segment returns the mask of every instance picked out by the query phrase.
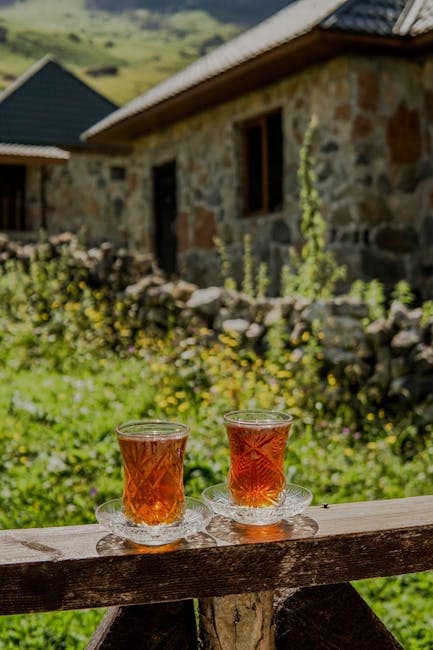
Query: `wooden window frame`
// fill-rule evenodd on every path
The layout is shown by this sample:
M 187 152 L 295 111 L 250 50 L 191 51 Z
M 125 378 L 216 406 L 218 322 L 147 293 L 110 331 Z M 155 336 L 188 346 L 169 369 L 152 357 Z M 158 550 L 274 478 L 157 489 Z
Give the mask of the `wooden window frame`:
M 269 205 L 269 199 L 270 195 L 269 188 L 268 142 L 268 134 L 267 121 L 270 116 L 278 114 L 281 116 L 281 125 L 282 123 L 282 109 L 278 108 L 271 111 L 261 114 L 242 123 L 241 127 L 242 149 L 243 205 L 243 215 L 245 218 L 269 214 L 275 212 Z M 262 186 L 263 208 L 259 210 L 251 210 L 249 204 L 249 196 L 250 180 L 248 172 L 248 151 L 247 134 L 250 129 L 260 125 L 261 129 L 262 168 Z

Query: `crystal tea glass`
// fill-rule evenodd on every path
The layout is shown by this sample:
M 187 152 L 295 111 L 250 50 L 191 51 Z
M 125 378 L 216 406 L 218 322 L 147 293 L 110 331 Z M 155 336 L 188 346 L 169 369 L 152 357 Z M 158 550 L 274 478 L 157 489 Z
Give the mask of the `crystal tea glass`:
M 174 422 L 160 420 L 133 421 L 119 426 L 116 430 L 122 458 L 124 474 L 123 511 L 126 518 L 134 524 L 143 525 L 163 525 L 177 523 L 184 515 L 186 508 L 183 480 L 183 460 L 189 430 L 187 426 Z
M 263 410 L 241 410 L 227 413 L 224 417 L 229 442 L 230 454 L 230 467 L 227 484 L 230 497 L 235 505 L 255 508 L 272 507 L 278 507 L 283 503 L 285 496 L 286 481 L 284 471 L 284 455 L 293 420 L 291 416 L 283 412 Z

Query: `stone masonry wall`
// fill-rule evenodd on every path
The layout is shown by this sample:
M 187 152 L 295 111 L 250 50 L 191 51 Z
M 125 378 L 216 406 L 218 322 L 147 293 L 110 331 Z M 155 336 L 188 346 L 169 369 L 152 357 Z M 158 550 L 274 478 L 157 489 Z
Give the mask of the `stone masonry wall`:
M 377 277 L 390 285 L 404 276 L 426 296 L 433 296 L 433 164 L 431 160 L 431 141 L 433 125 L 433 59 L 408 61 L 394 57 L 371 57 L 349 56 L 313 67 L 289 78 L 156 132 L 137 141 L 131 167 L 134 186 L 131 190 L 124 227 L 128 242 L 139 250 L 153 250 L 152 167 L 173 159 L 177 161 L 178 199 L 177 237 L 181 271 L 186 277 L 203 285 L 219 281 L 218 267 L 213 250 L 213 238 L 216 233 L 225 241 L 235 261 L 235 271 L 239 273 L 243 235 L 248 232 L 252 233 L 255 254 L 270 264 L 274 287 L 278 281 L 280 265 L 288 260 L 288 247 L 300 243 L 297 170 L 300 146 L 311 115 L 318 115 L 319 125 L 315 146 L 319 190 L 323 203 L 323 212 L 329 225 L 329 241 L 341 262 L 349 267 L 349 279 Z M 271 215 L 243 218 L 242 211 L 240 126 L 244 120 L 280 107 L 282 111 L 284 138 L 283 210 Z
M 45 191 L 47 204 L 46 215 L 48 233 L 53 234 L 68 231 L 77 232 L 83 227 L 88 241 L 92 243 L 108 239 L 115 244 L 126 244 L 125 221 L 127 196 L 133 182 L 128 174 L 128 159 L 123 157 L 82 152 L 72 152 L 68 163 L 57 165 L 46 165 L 46 182 Z M 42 208 L 41 203 L 41 165 L 28 167 L 26 195 L 27 217 L 32 229 L 37 232 L 41 227 Z M 125 168 L 125 180 L 112 179 L 111 167 Z

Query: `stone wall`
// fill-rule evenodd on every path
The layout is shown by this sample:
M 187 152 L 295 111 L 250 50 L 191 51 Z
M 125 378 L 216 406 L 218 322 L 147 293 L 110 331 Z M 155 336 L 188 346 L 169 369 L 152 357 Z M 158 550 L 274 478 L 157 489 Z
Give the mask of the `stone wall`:
M 40 165 L 28 166 L 27 171 L 26 201 L 28 222 L 35 233 L 42 227 L 41 175 L 45 172 L 46 219 L 48 234 L 60 233 L 66 230 L 74 232 L 84 229 L 89 242 L 100 242 L 107 239 L 117 245 L 126 243 L 125 221 L 127 196 L 134 181 L 128 173 L 128 159 L 123 156 L 84 152 L 71 152 L 70 160 L 66 164 L 46 165 L 44 170 Z M 113 180 L 111 168 L 125 168 L 125 179 Z
M 404 276 L 426 296 L 433 295 L 433 165 L 431 161 L 431 140 L 433 124 L 433 59 L 411 61 L 393 57 L 371 57 L 349 56 L 315 66 L 289 78 L 144 137 L 136 142 L 131 172 L 136 182 L 129 198 L 125 228 L 130 244 L 140 250 L 151 250 L 153 245 L 152 167 L 173 159 L 177 160 L 178 202 L 177 234 L 181 270 L 187 278 L 205 285 L 219 280 L 212 239 L 216 233 L 227 243 L 235 261 L 235 271 L 239 272 L 243 236 L 247 231 L 253 235 L 255 254 L 270 264 L 275 289 L 281 264 L 287 260 L 288 246 L 300 243 L 297 170 L 300 146 L 311 114 L 319 116 L 319 126 L 315 146 L 319 190 L 323 203 L 323 212 L 329 225 L 329 240 L 340 261 L 349 267 L 349 279 L 377 277 L 390 285 Z M 279 107 L 282 111 L 284 136 L 284 209 L 275 214 L 248 218 L 242 217 L 241 158 L 240 126 L 244 120 Z
M 361 387 L 368 388 L 371 401 L 383 405 L 395 403 L 399 411 L 423 402 L 424 410 L 418 410 L 426 423 L 433 421 L 433 318 L 424 319 L 422 309 L 410 309 L 396 302 L 392 304 L 386 318 L 370 321 L 368 305 L 357 299 L 344 295 L 327 301 L 311 301 L 301 297 L 253 299 L 247 295 L 218 287 L 200 288 L 184 281 L 166 283 L 161 276 L 146 277 L 125 289 L 125 297 L 134 304 L 138 327 L 144 325 L 166 329 L 174 324 L 183 328 L 190 334 L 196 335 L 205 329 L 215 334 L 224 333 L 235 335 L 243 346 L 250 346 L 263 354 L 268 346 L 268 333 L 277 326 L 278 334 L 292 352 L 292 358 L 301 364 L 309 343 L 314 340 L 320 347 L 323 360 L 324 382 L 328 372 L 337 379 L 341 389 L 335 393 L 335 400 L 342 399 L 342 393 L 348 388 L 355 392 Z
M 402 410 L 422 404 L 423 408 L 418 409 L 419 417 L 427 423 L 433 421 L 433 317 L 427 318 L 421 308 L 410 309 L 398 303 L 392 304 L 385 318 L 371 321 L 367 304 L 355 298 L 343 295 L 327 301 L 313 301 L 300 297 L 254 299 L 245 294 L 215 286 L 204 288 L 183 280 L 169 282 L 155 267 L 150 255 L 138 255 L 124 249 L 116 249 L 108 242 L 88 250 L 82 249 L 72 235 L 65 233 L 37 246 L 44 260 L 58 258 L 66 248 L 70 281 L 85 277 L 92 288 L 105 288 L 113 301 L 124 306 L 122 311 L 128 315 L 128 331 L 156 330 L 163 334 L 170 328 L 179 328 L 181 336 L 201 337 L 205 331 L 211 340 L 224 333 L 238 337 L 240 345 L 249 347 L 264 355 L 269 347 L 270 330 L 290 352 L 292 362 L 301 364 L 311 342 L 319 348 L 322 361 L 322 376 L 325 384 L 330 374 L 336 379 L 340 388 L 335 391 L 334 398 L 341 403 L 348 391 L 356 395 L 360 387 L 368 389 L 368 398 L 371 403 Z M 3 236 L 0 240 L 0 267 L 9 259 L 20 259 L 25 269 L 34 258 L 36 249 L 34 245 L 22 245 Z

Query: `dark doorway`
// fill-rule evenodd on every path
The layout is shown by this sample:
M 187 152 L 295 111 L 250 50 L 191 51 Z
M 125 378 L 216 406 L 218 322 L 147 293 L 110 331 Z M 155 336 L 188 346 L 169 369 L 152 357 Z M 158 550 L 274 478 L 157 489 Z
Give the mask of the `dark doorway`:
M 177 269 L 177 246 L 176 229 L 177 207 L 176 161 L 172 161 L 153 168 L 153 184 L 155 232 L 155 253 L 158 264 L 168 274 L 175 273 Z
M 0 230 L 15 231 L 22 231 L 26 229 L 25 208 L 25 192 L 26 170 L 25 166 L 15 165 L 0 165 Z

